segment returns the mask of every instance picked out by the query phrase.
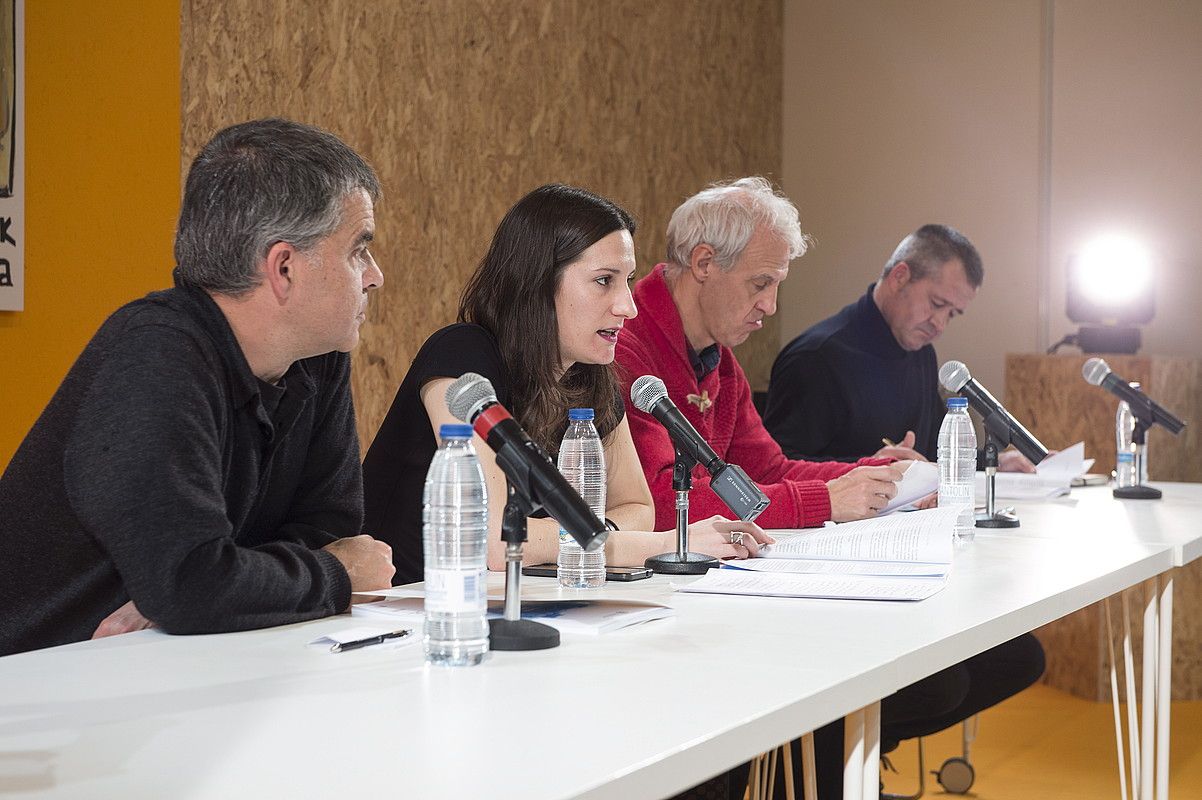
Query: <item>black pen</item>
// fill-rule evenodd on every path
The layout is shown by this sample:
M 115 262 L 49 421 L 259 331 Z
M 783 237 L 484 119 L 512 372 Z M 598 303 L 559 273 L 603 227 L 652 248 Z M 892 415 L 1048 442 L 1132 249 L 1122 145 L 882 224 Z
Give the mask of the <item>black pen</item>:
M 404 629 L 396 631 L 385 633 L 368 638 L 342 643 L 336 643 L 330 648 L 331 652 L 343 652 L 382 643 L 388 640 L 406 637 L 412 633 L 412 629 Z

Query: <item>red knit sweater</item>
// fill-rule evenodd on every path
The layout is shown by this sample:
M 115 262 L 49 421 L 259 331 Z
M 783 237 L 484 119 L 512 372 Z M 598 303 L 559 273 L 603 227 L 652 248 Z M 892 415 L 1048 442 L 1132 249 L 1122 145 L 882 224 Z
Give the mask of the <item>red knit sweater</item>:
M 752 401 L 749 384 L 731 349 L 720 346 L 720 363 L 698 383 L 688 356 L 686 339 L 678 311 L 663 276 L 663 263 L 635 285 L 634 294 L 639 316 L 627 322 L 617 341 L 616 359 L 626 398 L 634 380 L 645 374 L 657 375 L 665 382 L 669 397 L 722 459 L 742 467 L 772 501 L 756 522 L 766 529 L 818 526 L 831 517 L 830 497 L 825 482 L 844 474 L 860 464 L 889 464 L 889 459 L 862 459 L 858 464 L 788 460 L 764 427 Z M 674 493 L 672 487 L 674 448 L 665 428 L 655 418 L 628 405 L 627 415 L 633 437 L 654 500 L 657 529 L 671 529 L 675 524 Z M 695 468 L 690 503 L 690 522 L 718 514 L 730 517 L 730 511 L 711 489 L 708 475 L 702 467 Z M 708 398 L 710 404 L 703 413 L 697 402 L 689 402 L 688 395 Z

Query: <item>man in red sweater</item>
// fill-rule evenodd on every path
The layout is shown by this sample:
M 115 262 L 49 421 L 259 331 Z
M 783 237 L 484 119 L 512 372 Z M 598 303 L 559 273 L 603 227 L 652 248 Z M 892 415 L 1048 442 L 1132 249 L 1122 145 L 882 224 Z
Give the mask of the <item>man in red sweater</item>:
M 769 497 L 771 504 L 756 521 L 767 529 L 818 526 L 828 520 L 847 521 L 873 516 L 891 500 L 906 463 L 866 457 L 855 464 L 789 460 L 765 429 L 752 401 L 750 386 L 731 349 L 761 327 L 763 319 L 775 313 L 778 285 L 787 277 L 790 261 L 804 253 L 809 239 L 801 232 L 797 209 L 763 178 L 747 178 L 709 188 L 686 200 L 674 213 L 668 227 L 668 262 L 660 264 L 633 289 L 639 315 L 628 321 L 618 339 L 616 357 L 625 390 L 642 374 L 656 375 L 665 381 L 669 397 L 722 459 L 741 466 Z M 655 502 L 657 528 L 675 525 L 672 474 L 675 451 L 665 428 L 650 415 L 628 406 L 629 425 Z M 690 520 L 730 512 L 709 486 L 709 475 L 698 466 L 690 499 Z

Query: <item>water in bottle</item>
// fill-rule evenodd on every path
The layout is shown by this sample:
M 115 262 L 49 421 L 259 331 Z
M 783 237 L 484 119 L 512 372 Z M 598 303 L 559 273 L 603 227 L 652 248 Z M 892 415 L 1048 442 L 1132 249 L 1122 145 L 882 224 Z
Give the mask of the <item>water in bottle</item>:
M 938 435 L 938 464 L 940 476 L 938 502 L 941 508 L 959 507 L 961 511 L 957 517 L 954 530 L 957 541 L 965 543 L 970 542 L 975 534 L 975 478 L 977 455 L 976 437 L 967 409 L 967 399 L 959 396 L 947 398 L 947 411 Z
M 454 666 L 479 665 L 488 651 L 486 564 L 487 540 L 487 497 L 483 473 L 471 442 L 472 428 L 468 425 L 442 425 L 439 434 L 443 444 L 436 453 L 427 474 L 424 490 L 423 527 L 425 598 L 424 648 L 428 663 Z
M 1135 486 L 1139 482 L 1135 471 L 1136 467 L 1135 448 L 1133 437 L 1135 422 L 1134 415 L 1125 401 L 1120 401 L 1117 408 L 1115 428 L 1116 442 L 1116 455 L 1115 486 L 1122 488 Z
M 593 423 L 594 413 L 592 408 L 569 409 L 569 426 L 562 441 L 558 458 L 558 467 L 570 485 L 574 487 L 600 520 L 604 518 L 606 506 L 606 470 L 602 443 Z M 572 588 L 590 588 L 602 586 L 605 581 L 605 559 L 603 547 L 591 552 L 585 552 L 568 532 L 561 528 L 558 561 L 558 578 L 561 586 Z
M 1142 448 L 1141 457 L 1137 459 L 1134 439 L 1135 417 L 1126 401 L 1119 401 L 1116 413 L 1116 458 L 1115 481 L 1116 487 L 1129 487 L 1141 484 L 1147 485 L 1148 479 L 1147 467 L 1148 463 L 1148 450 L 1146 438 Z M 1133 381 L 1128 384 L 1133 389 L 1140 390 L 1140 383 Z M 1137 475 L 1137 460 L 1139 471 Z

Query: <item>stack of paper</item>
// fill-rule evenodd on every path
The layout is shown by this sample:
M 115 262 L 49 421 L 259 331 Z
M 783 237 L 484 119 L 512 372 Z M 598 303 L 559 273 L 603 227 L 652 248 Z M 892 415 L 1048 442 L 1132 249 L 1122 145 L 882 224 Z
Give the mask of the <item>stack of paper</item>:
M 572 599 L 568 600 L 527 600 L 522 603 L 522 618 L 535 620 L 551 626 L 565 633 L 578 633 L 594 635 L 611 632 L 616 629 L 674 615 L 674 609 L 658 603 L 638 600 L 592 599 Z M 367 619 L 387 619 L 396 624 L 420 626 L 424 620 L 423 597 L 394 597 L 382 601 L 352 605 L 352 616 Z M 503 617 L 503 602 L 489 601 L 489 619 Z
M 995 498 L 1000 499 L 1025 500 L 1043 500 L 1068 493 L 1072 480 L 1087 472 L 1094 463 L 1094 459 L 1085 459 L 1083 442 L 1078 443 L 1049 456 L 1036 466 L 1036 473 L 999 472 L 995 476 Z M 983 504 L 985 496 L 985 473 L 978 472 L 976 478 L 976 497 L 979 505 Z
M 676 587 L 678 591 L 729 594 L 852 599 L 921 600 L 943 589 L 952 561 L 953 526 L 957 509 L 935 509 L 829 526 L 819 530 L 771 530 L 776 543 L 760 549 L 760 558 L 727 562 L 698 581 Z
M 939 592 L 945 586 L 945 577 L 877 577 L 850 575 L 842 576 L 811 574 L 783 574 L 738 570 L 710 569 L 704 577 L 692 583 L 676 587 L 677 591 L 704 593 L 831 599 L 912 601 L 925 599 Z

